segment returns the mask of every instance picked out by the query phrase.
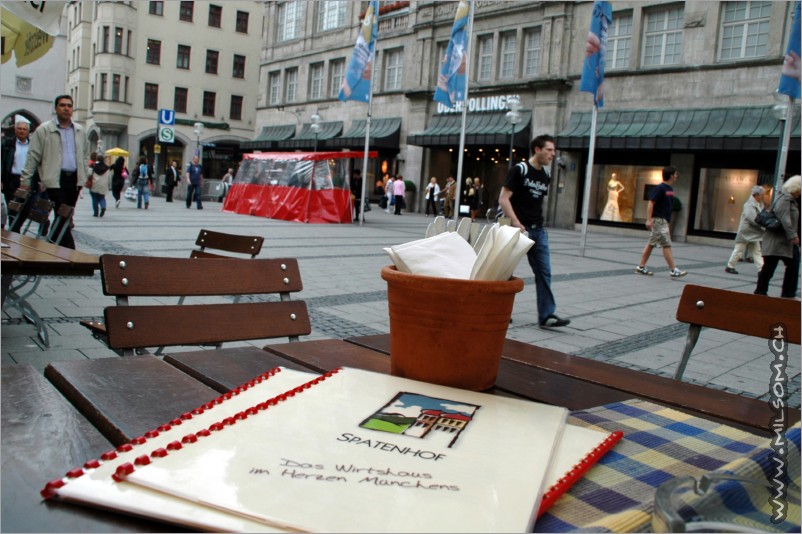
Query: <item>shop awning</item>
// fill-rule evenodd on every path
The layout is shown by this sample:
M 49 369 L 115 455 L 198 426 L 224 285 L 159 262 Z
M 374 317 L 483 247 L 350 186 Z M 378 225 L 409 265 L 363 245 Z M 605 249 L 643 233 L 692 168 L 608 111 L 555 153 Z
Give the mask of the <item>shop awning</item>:
M 401 118 L 379 118 L 371 120 L 370 139 L 370 148 L 380 148 L 399 149 Z M 325 142 L 325 146 L 331 148 L 343 148 L 360 149 L 364 148 L 367 120 L 357 120 L 352 123 L 351 129 L 343 136 L 330 139 Z
M 649 110 L 628 110 L 599 112 L 597 119 L 596 147 L 601 149 L 642 150 L 755 150 L 764 151 L 777 149 L 783 123 L 772 116 L 772 106 L 759 107 L 742 107 L 695 109 Z M 559 150 L 588 149 L 591 123 L 591 111 L 585 112 L 572 112 L 568 126 L 555 137 Z M 798 151 L 800 147 L 800 124 L 798 115 L 793 126 L 789 149 Z
M 506 113 L 473 113 L 466 116 L 465 145 L 509 145 L 512 127 L 505 117 Z M 423 133 L 408 135 L 407 144 L 428 147 L 451 146 L 458 146 L 460 134 L 462 118 L 461 114 L 436 115 Z M 528 146 L 531 117 L 531 111 L 521 111 L 521 121 L 514 126 L 514 142 L 516 146 Z
M 318 149 L 324 146 L 322 142 L 340 135 L 343 130 L 343 121 L 320 122 L 321 129 L 316 136 L 311 127 L 311 123 L 304 124 L 300 134 L 291 139 L 278 143 L 275 148 L 279 150 L 286 149 L 292 149 L 313 150 L 317 138 Z
M 270 150 L 276 148 L 276 142 L 289 139 L 295 134 L 296 124 L 289 125 L 269 126 L 263 127 L 261 132 L 254 140 L 250 141 L 240 142 L 240 148 L 243 149 Z

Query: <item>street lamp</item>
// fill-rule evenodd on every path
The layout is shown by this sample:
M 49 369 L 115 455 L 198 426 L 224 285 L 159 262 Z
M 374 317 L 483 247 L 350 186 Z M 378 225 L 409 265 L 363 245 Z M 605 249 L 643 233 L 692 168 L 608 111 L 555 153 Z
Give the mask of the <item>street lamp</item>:
M 505 118 L 511 125 L 510 151 L 509 156 L 509 168 L 512 168 L 513 164 L 514 139 L 515 129 L 515 125 L 521 122 L 522 118 L 520 113 L 521 105 L 520 99 L 514 95 L 507 98 L 507 106 L 510 111 L 506 113 Z
M 199 162 L 202 166 L 203 155 L 201 146 L 200 142 L 200 138 L 203 133 L 204 129 L 204 124 L 201 122 L 196 122 L 194 125 L 194 129 L 193 131 L 196 136 L 197 150 L 198 155 L 199 159 Z
M 314 152 L 317 152 L 318 139 L 318 135 L 322 127 L 320 123 L 321 123 L 322 119 L 318 113 L 314 113 L 310 118 L 311 122 L 311 129 L 314 133 L 315 139 L 314 148 Z

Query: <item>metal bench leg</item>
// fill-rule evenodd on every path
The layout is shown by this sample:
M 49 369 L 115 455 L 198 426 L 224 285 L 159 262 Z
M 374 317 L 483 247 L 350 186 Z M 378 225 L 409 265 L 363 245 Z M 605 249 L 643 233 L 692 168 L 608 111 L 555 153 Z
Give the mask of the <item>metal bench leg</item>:
M 12 291 L 7 295 L 5 304 L 19 310 L 25 320 L 33 324 L 36 328 L 38 336 L 46 348 L 49 348 L 49 335 L 47 330 L 47 326 L 42 319 L 26 299 L 20 298 L 16 292 Z
M 674 377 L 677 380 L 681 380 L 692 352 L 698 340 L 701 330 L 701 326 L 690 324 L 684 350 L 681 359 Z

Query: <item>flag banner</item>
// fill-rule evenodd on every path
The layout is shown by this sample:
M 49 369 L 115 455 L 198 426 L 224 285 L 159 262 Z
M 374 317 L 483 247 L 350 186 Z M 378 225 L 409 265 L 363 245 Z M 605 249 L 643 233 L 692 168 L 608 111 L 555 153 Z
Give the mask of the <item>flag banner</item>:
M 604 71 L 606 56 L 608 29 L 612 19 L 612 9 L 609 1 L 597 0 L 594 3 L 590 27 L 586 47 L 586 51 L 580 83 L 580 91 L 594 93 L 594 104 L 599 108 L 603 108 L 604 80 Z
M 3 64 L 11 59 L 13 54 L 16 58 L 16 63 L 18 67 L 26 65 L 40 58 L 50 50 L 55 42 L 55 38 L 36 26 L 32 25 L 5 9 L 4 3 L 0 19 L 2 26 L 2 55 L 1 60 Z
M 59 34 L 60 19 L 64 6 L 69 2 L 65 1 L 3 1 L 1 4 L 3 8 L 7 10 L 26 22 L 50 35 L 55 36 Z
M 778 92 L 796 99 L 800 99 L 800 81 L 802 77 L 802 65 L 800 62 L 800 5 L 802 1 L 797 0 L 794 12 L 791 32 L 783 66 L 781 72 Z
M 446 52 L 442 60 L 442 65 L 434 95 L 434 100 L 441 103 L 450 108 L 454 107 L 455 102 L 465 100 L 466 86 L 465 72 L 467 61 L 467 28 L 470 11 L 469 1 L 463 0 L 459 3 Z
M 378 0 L 372 0 L 369 5 L 356 40 L 355 48 L 339 93 L 339 99 L 343 101 L 354 100 L 365 102 L 370 101 L 370 90 L 372 69 L 374 64 L 376 39 L 378 34 Z

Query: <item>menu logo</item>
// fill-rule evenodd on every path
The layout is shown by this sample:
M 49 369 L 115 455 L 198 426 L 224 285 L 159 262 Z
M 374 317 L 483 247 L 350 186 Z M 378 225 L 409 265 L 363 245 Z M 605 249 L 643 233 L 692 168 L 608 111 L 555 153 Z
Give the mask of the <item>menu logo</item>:
M 363 421 L 359 426 L 366 429 L 404 435 L 424 439 L 442 444 L 449 448 L 453 446 L 471 422 L 480 406 L 405 392 L 400 392 L 381 408 Z

